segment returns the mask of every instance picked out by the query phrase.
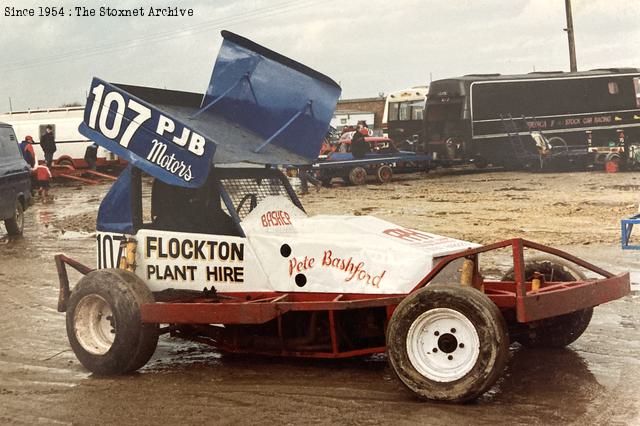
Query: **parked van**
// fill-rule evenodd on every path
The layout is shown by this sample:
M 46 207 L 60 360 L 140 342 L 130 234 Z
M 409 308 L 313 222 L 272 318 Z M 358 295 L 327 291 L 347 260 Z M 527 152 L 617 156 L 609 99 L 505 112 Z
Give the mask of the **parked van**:
M 31 195 L 31 190 L 30 169 L 28 165 L 21 155 L 17 139 L 11 126 L 0 122 L 0 220 L 4 220 L 5 226 L 9 235 L 18 235 L 22 234 L 24 222 L 24 217 L 23 213 L 29 203 Z

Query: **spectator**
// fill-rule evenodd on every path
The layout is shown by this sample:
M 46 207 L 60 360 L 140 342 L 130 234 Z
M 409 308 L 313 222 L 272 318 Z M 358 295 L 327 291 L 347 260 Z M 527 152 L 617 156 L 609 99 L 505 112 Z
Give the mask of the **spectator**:
M 35 152 L 33 146 L 33 138 L 29 135 L 27 135 L 24 141 L 21 142 L 19 146 L 23 157 L 32 169 L 35 167 L 36 161 Z
M 53 155 L 57 149 L 55 141 L 55 136 L 53 132 L 53 127 L 47 124 L 45 132 L 41 137 L 40 144 L 42 149 L 44 153 L 45 161 L 48 168 L 52 168 L 53 159 Z
M 50 171 L 48 167 L 44 165 L 39 165 L 34 169 L 36 178 L 36 185 L 38 189 L 38 193 L 46 204 L 49 195 L 50 181 L 52 176 Z
M 369 145 L 365 139 L 365 135 L 368 135 L 368 131 L 365 126 L 366 124 L 359 123 L 357 129 L 354 133 L 352 137 L 351 144 L 351 152 L 354 159 L 360 159 L 364 158 L 366 153 L 370 152 Z
M 317 179 L 311 170 L 307 167 L 302 167 L 298 169 L 298 176 L 300 180 L 301 191 L 301 195 L 308 194 L 308 183 L 310 182 L 316 187 L 316 191 L 319 191 L 322 185 L 321 181 Z
M 96 170 L 97 156 L 98 145 L 94 142 L 94 143 L 88 146 L 85 151 L 84 158 L 87 163 L 89 169 L 94 170 Z

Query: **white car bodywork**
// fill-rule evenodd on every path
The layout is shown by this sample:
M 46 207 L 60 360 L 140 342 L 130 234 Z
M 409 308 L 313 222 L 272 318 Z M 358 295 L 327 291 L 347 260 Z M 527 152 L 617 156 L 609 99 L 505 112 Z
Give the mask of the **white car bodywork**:
M 201 290 L 213 286 L 219 292 L 299 292 L 367 294 L 407 294 L 429 273 L 435 264 L 433 259 L 478 246 L 477 244 L 402 227 L 374 217 L 321 215 L 310 217 L 284 196 L 272 196 L 264 199 L 241 222 L 247 237 L 174 232 L 142 229 L 133 237 L 137 242 L 135 273 L 142 278 L 152 291 L 175 289 Z M 114 234 L 98 233 L 98 268 L 117 266 L 113 261 L 123 256 L 123 250 L 117 241 L 125 238 Z

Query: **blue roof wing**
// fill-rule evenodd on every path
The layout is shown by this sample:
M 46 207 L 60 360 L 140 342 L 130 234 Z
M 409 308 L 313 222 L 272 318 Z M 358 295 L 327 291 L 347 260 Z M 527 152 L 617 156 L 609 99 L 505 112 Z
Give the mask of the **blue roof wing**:
M 169 184 L 187 187 L 200 187 L 206 180 L 211 164 L 245 162 L 261 164 L 307 164 L 313 162 L 317 156 L 341 91 L 340 87 L 328 77 L 303 65 L 230 32 L 222 31 L 223 41 L 206 93 L 201 94 L 109 83 L 94 77 L 85 111 L 84 120 L 79 129 L 82 134 L 151 175 Z
M 254 147 L 252 155 L 259 162 L 259 155 L 270 144 L 300 156 L 309 161 L 313 161 L 317 158 L 322 141 L 327 132 L 341 89 L 332 79 L 308 67 L 233 33 L 222 31 L 224 40 L 217 58 L 201 107 L 208 112 L 218 114 L 259 135 L 265 141 Z

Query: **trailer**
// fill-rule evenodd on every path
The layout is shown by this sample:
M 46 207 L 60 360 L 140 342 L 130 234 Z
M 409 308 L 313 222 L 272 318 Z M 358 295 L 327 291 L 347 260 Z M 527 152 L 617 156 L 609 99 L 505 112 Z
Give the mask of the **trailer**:
M 81 132 L 130 162 L 99 206 L 97 225 L 97 264 L 94 269 L 59 253 L 55 258 L 60 281 L 58 310 L 66 313 L 67 334 L 73 351 L 85 368 L 99 375 L 127 374 L 144 366 L 155 351 L 159 335 L 166 334 L 204 343 L 226 352 L 313 358 L 348 358 L 386 352 L 392 370 L 408 390 L 422 399 L 462 402 L 472 400 L 490 389 L 505 369 L 512 340 L 527 346 L 565 346 L 578 338 L 587 327 L 595 306 L 622 297 L 630 292 L 629 274 L 613 274 L 565 252 L 517 238 L 484 246 L 401 226 L 370 216 L 308 216 L 285 176 L 273 164 L 307 165 L 314 161 L 341 91 L 339 86 L 326 76 L 240 36 L 224 31 L 224 39 L 206 94 L 199 94 L 112 84 L 96 78 L 92 82 Z M 496 279 L 484 277 L 480 263 L 485 253 L 506 249 L 513 257 L 512 268 Z M 72 268 L 84 275 L 72 288 L 67 269 Z M 258 166 L 241 168 L 224 165 L 241 160 Z M 530 256 L 532 250 L 556 257 L 542 260 Z M 590 271 L 598 278 L 587 278 L 582 271 Z
M 335 145 L 335 151 L 319 158 L 317 162 L 313 164 L 312 169 L 324 186 L 330 186 L 333 178 L 341 178 L 344 182 L 354 185 L 362 185 L 366 183 L 369 176 L 374 177 L 376 182 L 383 184 L 391 181 L 394 174 L 402 174 L 418 172 L 428 172 L 430 168 L 430 157 L 423 155 L 419 155 L 411 151 L 405 151 L 398 149 L 393 140 L 387 137 L 378 137 L 368 136 L 363 139 L 369 146 L 369 152 L 365 153 L 363 158 L 355 158 L 351 152 L 351 137 L 353 131 L 344 135 Z

